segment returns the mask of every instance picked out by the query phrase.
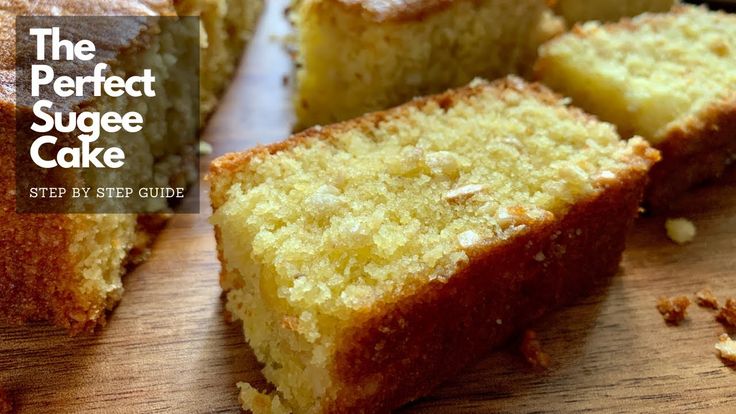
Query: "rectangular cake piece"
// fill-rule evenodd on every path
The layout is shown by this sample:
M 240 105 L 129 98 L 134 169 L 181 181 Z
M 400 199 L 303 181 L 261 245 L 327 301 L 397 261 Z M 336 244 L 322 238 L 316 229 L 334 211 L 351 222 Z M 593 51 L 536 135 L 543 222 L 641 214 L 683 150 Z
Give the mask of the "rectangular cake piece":
M 477 76 L 493 79 L 511 73 L 528 73 L 541 43 L 564 30 L 561 20 L 554 16 L 543 0 L 312 0 L 294 1 L 291 17 L 296 29 L 296 89 L 294 99 L 298 130 L 314 125 L 331 123 L 403 103 L 414 97 L 443 91 L 448 88 L 464 85 Z
M 15 22 L 15 15 L 147 16 L 184 14 L 201 16 L 202 35 L 208 41 L 202 44 L 201 79 L 203 100 L 200 115 L 210 113 L 215 98 L 226 80 L 222 73 L 230 74 L 239 56 L 235 46 L 242 45 L 245 37 L 241 32 L 250 33 L 253 19 L 238 21 L 239 17 L 255 13 L 242 8 L 260 8 L 261 0 L 185 1 L 62 1 L 41 0 L 33 2 L 16 2 L 0 4 L 0 134 L 0 323 L 11 323 L 45 320 L 75 332 L 93 329 L 105 322 L 106 314 L 120 299 L 123 291 L 121 277 L 129 267 L 143 260 L 149 244 L 166 219 L 161 215 L 108 214 L 16 214 L 16 172 Z M 171 105 L 148 108 L 146 122 L 161 134 L 144 132 L 137 137 L 148 150 L 135 152 L 143 159 L 154 158 L 140 165 L 141 172 L 154 170 L 168 183 L 192 182 L 196 165 L 192 159 L 197 143 L 191 136 L 177 140 L 162 137 L 172 131 L 183 131 L 195 117 Z M 167 52 L 165 44 L 154 43 L 141 50 L 128 46 L 123 39 L 105 39 L 120 50 L 112 67 L 123 72 L 128 61 L 150 58 L 150 62 L 158 62 Z M 187 86 L 161 80 L 158 84 L 162 93 L 175 95 Z M 91 108 L 104 107 L 97 99 L 85 103 Z M 234 14 L 226 19 L 225 13 L 229 10 Z
M 243 406 L 257 413 L 287 411 L 298 413 L 356 412 L 385 412 L 424 394 L 549 309 L 584 291 L 593 281 L 616 273 L 628 228 L 637 213 L 649 168 L 659 155 L 643 139 L 621 140 L 612 125 L 595 120 L 543 87 L 512 77 L 492 83 L 477 81 L 467 87 L 416 100 L 399 107 L 330 126 L 312 128 L 281 143 L 220 157 L 212 163 L 209 178 L 223 289 L 227 292 L 227 311 L 242 322 L 246 339 L 264 366 L 263 373 L 276 387 L 275 395 L 265 396 L 246 384 L 240 383 Z
M 551 0 L 554 6 L 555 12 L 564 18 L 566 22 L 570 25 L 580 22 L 595 20 L 600 21 L 617 21 L 622 18 L 627 17 L 632 17 L 647 12 L 665 12 L 670 10 L 679 0 L 597 0 L 593 1 L 589 0 Z
M 576 27 L 573 31 L 550 42 L 541 48 L 537 69 L 539 78 L 551 87 L 572 98 L 575 104 L 607 121 L 614 123 L 622 136 L 640 135 L 661 151 L 663 160 L 653 168 L 647 197 L 648 203 L 654 209 L 666 209 L 674 197 L 696 184 L 718 176 L 736 157 L 736 32 L 736 16 L 693 6 L 678 6 L 669 13 L 642 15 L 633 19 L 605 25 L 593 22 Z

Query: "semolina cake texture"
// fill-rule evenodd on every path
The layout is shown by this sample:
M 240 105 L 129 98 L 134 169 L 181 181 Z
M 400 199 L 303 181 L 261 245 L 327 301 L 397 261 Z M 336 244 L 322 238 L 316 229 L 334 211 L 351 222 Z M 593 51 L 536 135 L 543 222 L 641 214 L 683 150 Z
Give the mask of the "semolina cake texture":
M 553 15 L 543 0 L 410 0 L 300 0 L 293 3 L 290 15 L 296 30 L 296 84 L 294 101 L 298 130 L 315 125 L 336 122 L 403 103 L 414 97 L 443 91 L 448 88 L 464 85 L 477 76 L 493 79 L 511 73 L 527 74 L 536 57 L 538 45 L 564 30 L 563 22 Z
M 615 125 L 622 136 L 641 135 L 662 152 L 663 161 L 653 168 L 647 198 L 649 205 L 656 209 L 666 209 L 672 199 L 694 185 L 718 176 L 736 157 L 736 43 L 736 16 L 693 6 L 678 6 L 670 13 L 646 14 L 614 24 L 587 23 L 578 26 L 569 33 L 542 46 L 537 67 L 538 77 L 548 85 L 573 99 L 573 103 Z
M 219 93 L 239 54 L 235 49 L 245 38 L 238 30 L 249 31 L 251 22 L 222 21 L 228 12 L 231 20 L 255 13 L 241 10 L 258 4 L 252 0 L 116 1 L 41 0 L 33 2 L 0 3 L 0 84 L 0 322 L 5 323 L 22 323 L 30 321 L 46 321 L 68 329 L 73 333 L 92 330 L 106 322 L 106 312 L 117 304 L 123 292 L 122 277 L 128 269 L 145 259 L 151 242 L 166 220 L 167 205 L 152 205 L 150 214 L 16 214 L 16 114 L 28 114 L 31 110 L 23 105 L 16 107 L 15 80 L 15 15 L 150 16 L 173 16 L 178 13 L 200 15 L 202 24 L 202 36 L 208 39 L 201 52 L 212 59 L 202 59 L 201 73 L 203 102 L 200 114 L 211 112 L 213 99 Z M 190 106 L 182 107 L 180 97 L 199 86 L 182 84 L 178 70 L 200 61 L 193 55 L 175 55 L 166 38 L 153 36 L 143 47 L 138 47 L 140 38 L 135 35 L 106 39 L 105 46 L 114 58 L 111 67 L 113 72 L 128 76 L 139 69 L 142 61 L 157 74 L 156 93 L 162 98 L 146 108 L 146 127 L 141 133 L 125 137 L 125 145 L 130 145 L 126 161 L 142 174 L 155 174 L 158 185 L 179 187 L 191 185 L 196 177 L 196 137 L 182 134 L 186 130 L 196 130 L 196 117 Z M 121 112 L 136 109 L 136 102 L 123 98 L 109 99 L 102 97 L 77 103 L 88 108 L 116 108 Z M 81 174 L 69 174 L 64 185 L 96 182 L 95 169 Z M 170 58 L 179 63 L 170 71 L 163 62 Z M 118 134 L 108 134 L 100 140 L 120 141 Z
M 625 17 L 632 17 L 647 12 L 665 12 L 670 10 L 679 1 L 675 0 L 597 0 L 593 1 L 589 0 L 551 0 L 556 13 L 563 17 L 568 24 L 572 25 L 576 23 L 594 20 L 599 21 L 617 21 Z
M 255 413 L 284 412 L 305 413 L 386 412 L 422 395 L 547 310 L 579 294 L 594 281 L 617 271 L 627 228 L 636 215 L 650 166 L 659 155 L 640 138 L 621 141 L 612 125 L 594 120 L 542 86 L 510 77 L 491 83 L 476 81 L 469 86 L 334 125 L 312 128 L 283 142 L 221 157 L 212 162 L 208 176 L 223 288 L 227 293 L 227 311 L 242 323 L 246 339 L 263 365 L 263 373 L 276 389 L 267 396 L 246 383 L 239 384 L 243 406 Z

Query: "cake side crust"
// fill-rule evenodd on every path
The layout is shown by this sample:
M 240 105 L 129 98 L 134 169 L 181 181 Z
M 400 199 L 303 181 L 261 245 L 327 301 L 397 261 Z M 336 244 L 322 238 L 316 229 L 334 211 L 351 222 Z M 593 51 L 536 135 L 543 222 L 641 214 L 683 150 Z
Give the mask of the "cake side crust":
M 632 170 L 597 196 L 574 206 L 567 215 L 559 220 L 546 223 L 516 238 L 506 245 L 476 253 L 469 266 L 451 277 L 447 283 L 434 282 L 397 303 L 385 306 L 365 315 L 342 337 L 333 373 L 341 387 L 338 398 L 325 412 L 338 413 L 388 411 L 427 393 L 448 377 L 504 341 L 512 334 L 550 309 L 566 302 L 585 292 L 596 280 L 603 280 L 616 272 L 624 247 L 626 234 L 636 215 L 646 182 L 646 167 Z
M 676 197 L 696 185 L 719 177 L 736 159 L 736 101 L 735 94 L 730 99 L 722 101 L 710 107 L 696 118 L 688 119 L 672 128 L 656 147 L 662 154 L 662 161 L 653 167 L 650 173 L 650 183 L 646 195 L 647 206 L 656 211 L 664 211 Z

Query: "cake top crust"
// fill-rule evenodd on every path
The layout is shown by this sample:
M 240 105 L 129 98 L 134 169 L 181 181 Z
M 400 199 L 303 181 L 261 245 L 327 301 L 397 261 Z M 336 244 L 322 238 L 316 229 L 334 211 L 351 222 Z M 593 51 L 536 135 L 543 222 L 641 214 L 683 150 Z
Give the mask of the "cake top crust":
M 22 15 L 47 16 L 144 16 L 175 15 L 175 10 L 171 0 L 118 0 L 110 1 L 88 0 L 0 0 L 0 101 L 10 101 L 14 96 L 15 70 L 15 17 Z M 110 54 L 111 60 L 116 51 L 129 47 L 131 40 L 138 36 L 140 32 L 141 25 L 126 23 L 125 27 L 122 26 L 115 28 L 120 31 L 120 36 L 110 36 L 109 28 L 99 28 L 98 32 L 87 33 L 87 37 L 93 39 L 97 45 L 98 52 Z M 89 26 L 83 29 L 90 30 Z

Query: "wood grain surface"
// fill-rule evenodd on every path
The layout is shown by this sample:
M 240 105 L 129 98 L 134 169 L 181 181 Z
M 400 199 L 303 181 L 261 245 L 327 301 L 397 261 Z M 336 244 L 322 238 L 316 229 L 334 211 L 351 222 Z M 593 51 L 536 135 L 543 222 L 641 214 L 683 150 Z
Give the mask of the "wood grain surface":
M 668 327 L 654 308 L 657 296 L 691 294 L 707 285 L 722 299 L 736 294 L 736 172 L 732 172 L 720 182 L 696 190 L 680 200 L 674 214 L 694 220 L 699 232 L 693 243 L 680 247 L 666 239 L 662 217 L 645 217 L 636 222 L 619 274 L 601 282 L 592 294 L 538 322 L 534 327 L 553 362 L 549 371 L 534 371 L 522 360 L 513 342 L 447 381 L 431 395 L 399 410 L 404 413 L 570 412 L 656 412 L 713 411 L 736 412 L 736 371 L 719 359 L 713 347 L 724 328 L 714 320 L 714 312 L 691 306 L 688 320 L 679 327 Z M 44 326 L 0 327 L 0 384 L 12 394 L 19 413 L 238 413 L 236 381 L 266 385 L 237 324 L 227 324 L 223 316 L 214 241 L 208 218 L 207 193 L 201 192 L 201 215 L 177 215 L 156 241 L 150 260 L 125 277 L 126 294 L 105 328 L 96 335 L 69 337 L 65 332 Z M 289 30 L 282 17 L 283 0 L 271 0 L 232 88 L 205 133 L 214 146 L 216 153 L 202 160 L 203 170 L 212 156 L 287 137 L 291 124 L 289 91 L 282 78 L 290 72 L 290 63 L 277 38 Z

